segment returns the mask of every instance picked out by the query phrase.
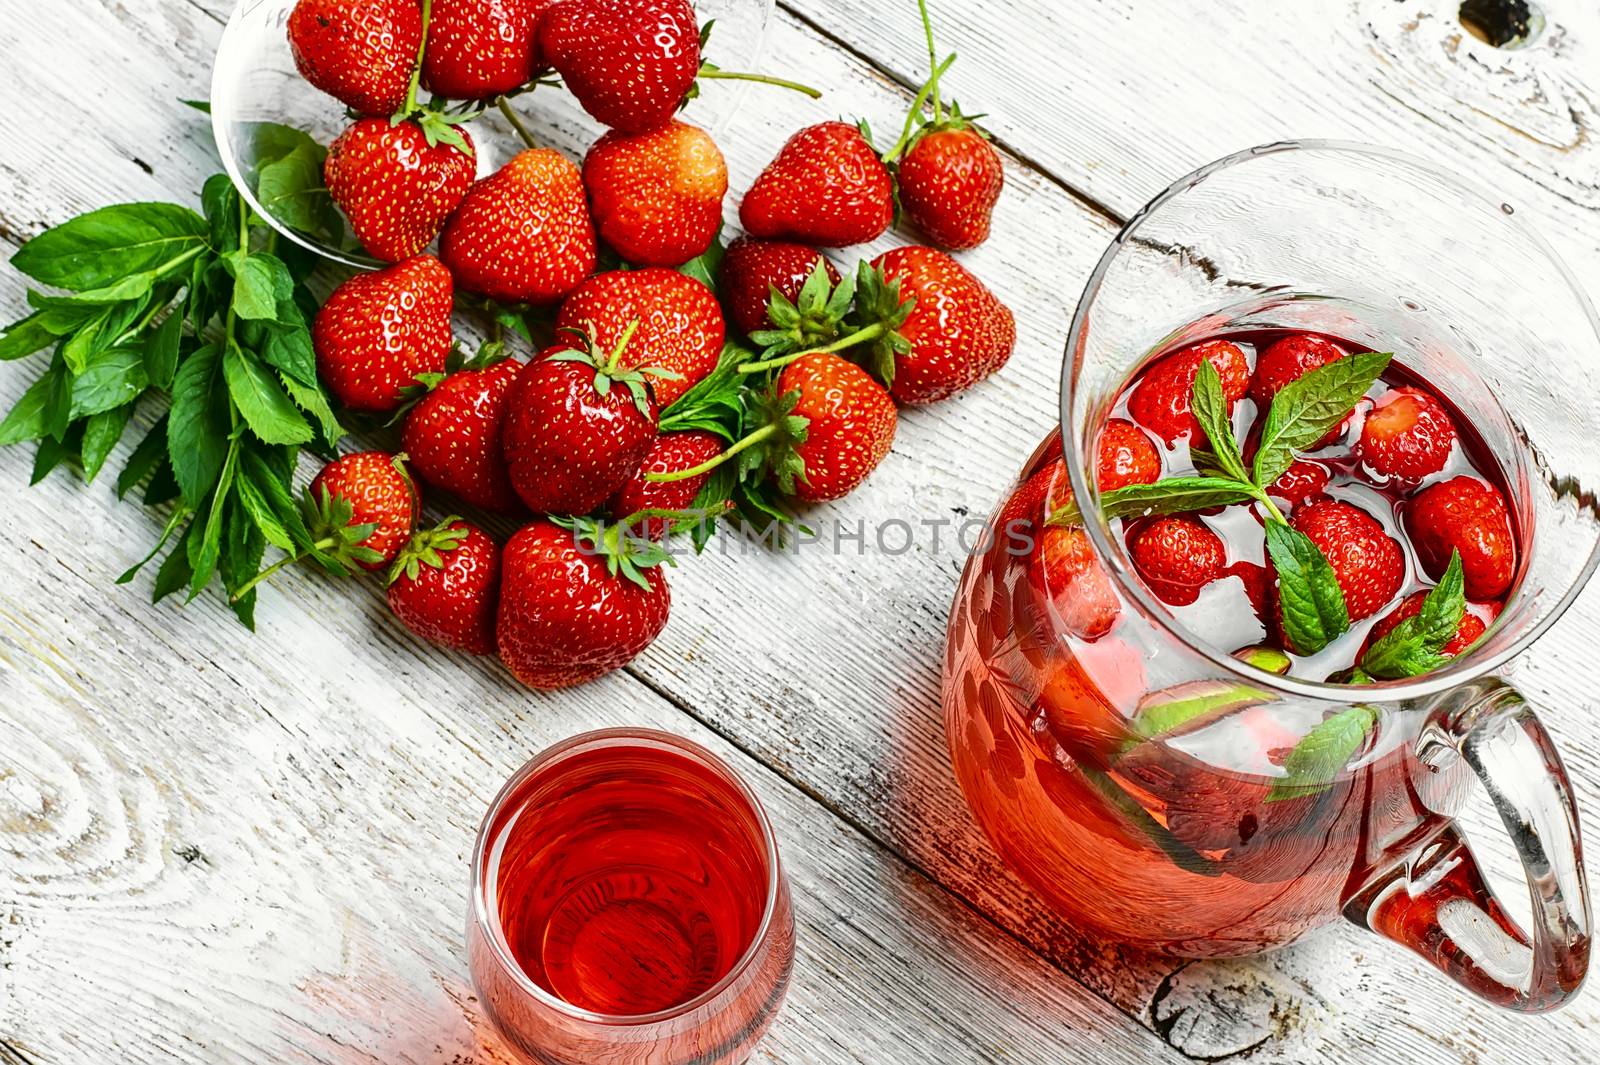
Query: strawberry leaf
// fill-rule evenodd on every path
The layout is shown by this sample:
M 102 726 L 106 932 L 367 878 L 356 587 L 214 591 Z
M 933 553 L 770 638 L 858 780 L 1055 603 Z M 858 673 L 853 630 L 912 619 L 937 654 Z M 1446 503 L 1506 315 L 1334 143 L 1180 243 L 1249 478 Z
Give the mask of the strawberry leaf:
M 1254 483 L 1264 488 L 1275 483 L 1292 464 L 1298 454 L 1313 447 L 1344 420 L 1387 368 L 1392 358 L 1390 353 L 1363 353 L 1344 357 L 1309 372 L 1283 388 L 1275 397 L 1262 424 L 1260 440 L 1254 460 Z
M 1282 610 L 1284 633 L 1295 652 L 1304 655 L 1314 654 L 1350 628 L 1350 620 L 1343 594 L 1330 564 L 1317 545 L 1302 533 L 1277 520 L 1268 520 L 1265 528 L 1267 552 L 1278 575 L 1279 598 Z
M 1324 720 L 1304 736 L 1290 752 L 1284 763 L 1285 775 L 1273 784 L 1267 796 L 1269 803 L 1317 793 L 1327 788 L 1341 771 L 1362 748 L 1369 734 L 1377 724 L 1378 712 L 1374 707 L 1364 704 L 1351 707 Z

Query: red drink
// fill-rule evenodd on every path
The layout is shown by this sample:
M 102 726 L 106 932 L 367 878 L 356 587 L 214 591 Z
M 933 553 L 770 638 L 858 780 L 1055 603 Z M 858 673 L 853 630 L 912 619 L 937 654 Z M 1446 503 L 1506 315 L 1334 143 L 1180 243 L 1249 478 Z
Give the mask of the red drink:
M 1283 696 L 1210 666 L 1193 647 L 1202 642 L 1278 673 L 1316 681 L 1342 678 L 1361 659 L 1372 632 L 1436 582 L 1439 568 L 1412 543 L 1418 501 L 1431 487 L 1461 477 L 1483 483 L 1509 506 L 1505 475 L 1477 432 L 1445 395 L 1392 363 L 1342 427 L 1303 453 L 1317 483 L 1303 498 L 1273 500 L 1291 524 L 1299 508 L 1332 501 L 1365 514 L 1370 537 L 1394 540 L 1388 562 L 1369 573 L 1362 553 L 1345 593 L 1352 622 L 1348 631 L 1311 654 L 1295 653 L 1276 614 L 1275 574 L 1264 544 L 1268 507 L 1255 500 L 1181 513 L 1211 554 L 1169 565 L 1192 541 L 1172 537 L 1142 556 L 1130 546 L 1155 518 L 1114 519 L 1109 530 L 1131 559 L 1131 572 L 1190 637 L 1179 641 L 1118 589 L 1104 560 L 1082 529 L 1049 531 L 1045 520 L 1072 497 L 1057 436 L 1045 441 L 996 519 L 994 548 L 970 560 L 952 618 L 944 685 L 947 729 L 956 774 L 976 815 L 1008 865 L 1083 929 L 1151 950 L 1187 956 L 1242 955 L 1281 945 L 1328 921 L 1426 842 L 1443 835 L 1471 777 L 1458 760 L 1436 769 L 1417 755 L 1424 715 L 1364 702 L 1360 685 L 1350 685 L 1349 707 Z M 1406 475 L 1382 474 L 1395 415 L 1379 419 L 1365 448 L 1362 436 L 1373 410 L 1397 403 L 1396 388 L 1427 390 L 1453 424 L 1454 436 L 1420 460 L 1405 450 Z M 1167 434 L 1135 424 L 1150 446 L 1120 468 L 1143 482 L 1197 475 L 1192 434 Z M 1267 404 L 1242 395 L 1232 406 L 1232 425 L 1247 467 L 1259 441 Z M 1468 607 L 1459 654 L 1495 620 L 1506 588 Z M 1258 355 L 1284 333 L 1228 335 L 1243 363 L 1243 382 L 1256 378 Z M 1131 399 L 1159 362 L 1131 381 L 1105 417 L 1136 422 L 1156 405 Z M 1471 891 L 1494 914 L 1486 889 L 1475 880 Z M 1305 780 L 1321 758 L 1326 779 Z
M 475 882 L 478 917 L 471 930 L 473 971 L 486 1003 L 505 1034 L 540 1062 L 740 1062 L 767 1027 L 784 995 L 793 956 L 792 914 L 767 821 L 749 791 L 722 762 L 688 742 L 656 733 L 604 733 L 574 740 L 532 762 L 509 784 L 484 824 Z

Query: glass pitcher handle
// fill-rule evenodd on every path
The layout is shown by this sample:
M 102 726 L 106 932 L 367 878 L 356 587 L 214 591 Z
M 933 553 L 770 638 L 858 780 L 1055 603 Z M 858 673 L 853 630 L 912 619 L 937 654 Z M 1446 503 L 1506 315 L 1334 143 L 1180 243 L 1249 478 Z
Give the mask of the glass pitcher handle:
M 1415 855 L 1372 882 L 1345 904 L 1345 917 L 1412 950 L 1473 993 L 1507 1008 L 1532 1013 L 1556 1009 L 1575 995 L 1584 979 L 1590 954 L 1591 917 L 1576 808 L 1566 772 L 1547 732 L 1516 690 L 1498 683 L 1486 694 L 1480 688 L 1464 707 L 1447 710 L 1424 738 L 1418 755 L 1425 761 L 1460 756 L 1469 764 L 1490 795 L 1511 837 L 1526 876 L 1532 904 L 1531 930 L 1524 930 L 1497 903 L 1459 829 L 1452 822 Z

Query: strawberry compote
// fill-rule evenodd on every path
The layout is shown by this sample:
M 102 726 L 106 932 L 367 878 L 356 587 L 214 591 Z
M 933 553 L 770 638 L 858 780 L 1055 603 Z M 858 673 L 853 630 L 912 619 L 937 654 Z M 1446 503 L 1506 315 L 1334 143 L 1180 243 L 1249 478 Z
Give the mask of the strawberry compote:
M 1170 625 L 1136 606 L 1079 524 L 1057 436 L 1046 441 L 995 518 L 992 548 L 970 559 L 951 621 L 945 672 L 946 727 L 956 773 L 978 820 L 1007 863 L 1079 927 L 1147 949 L 1189 957 L 1251 953 L 1288 942 L 1339 915 L 1341 904 L 1443 829 L 1465 792 L 1467 773 L 1425 765 L 1416 754 L 1426 708 L 1368 700 L 1366 683 L 1419 675 L 1466 651 L 1492 625 L 1517 573 L 1519 542 L 1505 474 L 1451 397 L 1407 368 L 1404 351 L 1390 358 L 1328 336 L 1264 330 L 1210 338 L 1146 363 L 1112 405 L 1099 431 L 1095 473 L 1130 574 L 1170 616 Z M 1320 697 L 1291 696 L 1248 679 L 1269 673 L 1340 685 Z M 1224 671 L 1194 650 L 1202 643 L 1246 664 Z

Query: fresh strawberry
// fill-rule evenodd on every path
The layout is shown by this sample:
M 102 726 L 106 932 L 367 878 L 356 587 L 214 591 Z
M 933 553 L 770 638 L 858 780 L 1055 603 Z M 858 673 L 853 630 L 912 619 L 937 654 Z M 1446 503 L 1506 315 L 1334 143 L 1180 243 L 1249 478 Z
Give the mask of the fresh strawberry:
M 688 95 L 701 68 L 700 32 L 689 0 L 559 0 L 549 6 L 539 25 L 539 46 L 546 59 L 587 112 L 604 125 L 630 132 L 644 132 L 666 126 Z
M 452 517 L 433 529 L 414 536 L 398 556 L 390 577 L 387 598 L 392 612 L 413 633 L 433 643 L 477 655 L 496 653 L 495 627 L 500 573 L 500 551 L 493 539 L 473 525 Z
M 418 255 L 431 244 L 471 188 L 476 168 L 475 149 L 465 131 L 452 129 L 453 137 L 441 140 L 420 121 L 408 119 L 397 124 L 385 119 L 362 119 L 351 126 L 331 145 L 325 165 L 325 183 L 333 200 L 345 214 L 357 238 L 371 255 L 386 262 L 400 262 Z
M 1347 353 L 1338 345 L 1323 337 L 1312 334 L 1292 334 L 1276 341 L 1264 348 L 1258 356 L 1255 374 L 1249 385 L 1249 394 L 1265 411 L 1282 388 L 1312 370 L 1344 357 Z
M 987 240 L 991 227 L 991 214 L 1003 190 L 1004 173 L 1000 155 L 982 132 L 965 122 L 932 129 L 915 140 L 898 164 L 898 185 L 901 203 L 906 215 L 934 246 L 953 251 L 972 249 Z
M 1163 516 L 1136 525 L 1128 537 L 1130 557 L 1138 574 L 1156 597 L 1171 605 L 1189 605 L 1197 600 L 1202 588 L 1221 576 L 1226 560 L 1226 549 L 1217 534 L 1199 520 L 1185 516 Z
M 1100 491 L 1109 492 L 1129 485 L 1153 483 L 1161 478 L 1162 464 L 1156 449 L 1144 432 L 1131 422 L 1123 419 L 1110 419 L 1100 435 L 1097 469 L 1097 481 Z
M 1244 396 L 1250 383 L 1249 368 L 1243 351 L 1231 342 L 1212 340 L 1193 345 L 1161 359 L 1144 372 L 1129 398 L 1129 412 L 1135 421 L 1171 444 L 1187 434 L 1193 442 L 1204 439 L 1200 427 L 1190 410 L 1194 382 L 1202 357 L 1209 361 L 1219 374 L 1230 412 L 1234 403 Z
M 780 397 L 799 397 L 787 414 L 808 420 L 804 437 L 793 450 L 804 465 L 804 473 L 790 486 L 779 483 L 784 492 L 809 503 L 840 499 L 857 488 L 890 452 L 897 426 L 897 412 L 891 396 L 861 368 L 831 353 L 802 356 L 783 370 L 774 389 Z
M 1357 657 L 1359 663 L 1371 646 L 1395 628 L 1401 621 L 1419 614 L 1428 593 L 1424 590 L 1409 595 L 1398 607 L 1374 624 L 1368 634 Z M 1463 615 L 1455 635 L 1439 652 L 1446 657 L 1454 657 L 1478 640 L 1486 631 L 1486 622 L 1469 609 Z
M 797 319 L 789 326 L 821 345 L 837 337 L 837 322 L 807 322 L 800 314 L 799 304 L 802 289 L 820 265 L 824 271 L 831 290 L 840 284 L 841 277 L 836 267 L 819 251 L 801 244 L 740 238 L 729 246 L 720 267 L 720 290 L 734 324 L 744 336 L 785 327 L 769 315 L 775 294 L 797 311 Z
M 503 302 L 545 305 L 559 302 L 593 272 L 598 254 L 579 169 L 553 149 L 533 149 L 520 153 L 495 174 L 474 185 L 447 224 L 441 239 L 441 256 L 462 289 Z
M 1456 433 L 1450 417 L 1438 400 L 1421 389 L 1402 387 L 1392 389 L 1379 398 L 1365 419 L 1358 447 L 1359 457 L 1378 475 L 1416 482 L 1445 468 L 1456 439 Z
M 539 514 L 584 515 L 594 512 L 635 474 L 656 440 L 659 409 L 641 370 L 625 368 L 630 337 L 627 333 L 610 349 L 603 348 L 591 337 L 572 345 L 553 346 L 521 370 L 510 393 L 502 432 L 504 452 L 513 486 L 530 509 Z
M 502 580 L 497 620 L 500 657 L 519 682 L 540 690 L 560 689 L 583 683 L 625 666 L 659 637 L 670 612 L 670 588 L 658 565 L 664 555 L 643 553 L 637 541 L 623 541 L 616 526 L 602 533 L 589 522 L 577 522 L 572 530 L 541 520 L 522 529 L 508 543 L 502 555 Z
M 1460 476 L 1429 486 L 1408 502 L 1405 512 L 1406 525 L 1421 568 L 1437 581 L 1448 567 L 1452 550 L 1461 552 L 1466 596 L 1474 600 L 1501 599 L 1510 587 L 1516 568 L 1516 544 L 1506 503 L 1496 488 L 1474 477 Z
M 888 170 L 859 129 L 844 122 L 832 121 L 803 129 L 790 138 L 745 196 L 740 209 L 742 225 L 751 236 L 764 239 L 790 240 L 814 246 L 837 247 L 869 242 L 885 233 L 894 216 L 894 187 Z
M 537 21 L 552 0 L 433 0 L 423 71 L 423 85 L 435 94 L 459 100 L 480 100 L 510 93 L 535 80 L 543 64 L 537 49 Z
M 1225 567 L 1221 574 L 1225 577 L 1235 577 L 1240 581 L 1252 609 L 1256 616 L 1264 621 L 1268 617 L 1266 610 L 1272 582 L 1270 572 L 1265 566 L 1255 563 L 1241 560 Z
M 1028 573 L 1031 586 L 1040 602 L 1046 605 L 1067 632 L 1081 639 L 1094 641 L 1111 632 L 1121 614 L 1121 604 L 1109 578 L 1100 564 L 1092 542 L 1085 530 L 1076 526 L 1051 525 L 1037 538 Z
M 606 271 L 587 280 L 563 303 L 556 321 L 557 329 L 595 335 L 601 348 L 610 351 L 632 330 L 622 365 L 628 368 L 650 367 L 646 374 L 663 409 L 718 367 L 725 340 L 725 324 L 718 299 L 704 284 L 675 270 L 656 267 L 633 270 Z
M 438 374 L 445 369 L 452 345 L 453 284 L 449 271 L 435 257 L 423 256 L 375 273 L 354 275 L 335 290 L 319 312 L 312 328 L 319 376 L 339 401 L 352 410 L 385 413 L 397 410 L 405 398 L 404 389 L 415 384 L 419 374 Z
M 1292 507 L 1297 507 L 1309 500 L 1320 496 L 1329 483 L 1331 475 L 1327 467 L 1309 460 L 1295 460 L 1285 472 L 1269 487 L 1268 492 L 1271 496 L 1287 503 Z
M 723 440 L 710 432 L 693 430 L 661 434 L 645 458 L 642 466 L 609 501 L 606 509 L 614 520 L 621 521 L 647 510 L 685 511 L 691 508 L 711 476 L 710 471 L 686 479 L 664 483 L 648 481 L 645 477 L 651 473 L 675 474 L 696 468 L 716 458 L 723 450 Z M 630 531 L 658 541 L 666 537 L 672 522 L 652 517 Z
M 393 561 L 411 538 L 421 506 L 420 497 L 400 458 L 391 454 L 373 451 L 347 455 L 327 465 L 311 483 L 309 495 L 317 506 L 328 510 L 334 500 L 341 500 L 350 507 L 349 526 L 371 527 L 370 533 L 357 546 L 372 553 L 358 561 L 367 569 L 379 571 Z M 311 522 L 313 535 L 317 535 L 316 522 Z
M 704 253 L 714 241 L 722 223 L 724 197 L 729 186 L 725 160 L 708 132 L 679 121 L 673 121 L 657 130 L 634 134 L 613 130 L 601 137 L 588 152 L 583 167 L 583 177 L 600 237 L 627 262 L 634 265 L 676 267 Z
M 430 485 L 450 493 L 465 502 L 497 513 L 520 513 L 523 508 L 506 471 L 501 432 L 510 392 L 522 366 L 514 360 L 505 360 L 481 369 L 464 369 L 448 376 L 412 408 L 407 416 L 401 443 L 416 473 Z
M 1092 678 L 1076 653 L 1049 656 L 1043 665 L 1037 708 L 1047 725 L 1050 735 L 1064 747 L 1073 760 L 1101 769 L 1110 765 L 1134 737 L 1115 695 L 1104 690 L 1098 680 L 1105 675 L 1098 671 Z M 1128 673 L 1143 681 L 1143 662 L 1135 651 L 1126 663 Z M 1106 641 L 1095 648 L 1113 649 L 1113 641 Z M 1137 695 L 1126 705 L 1133 705 Z
M 1010 358 L 1017 339 L 1013 313 L 971 273 L 943 251 L 915 246 L 891 249 L 860 270 L 856 289 L 858 314 L 868 332 L 877 332 L 868 357 L 875 372 L 890 385 L 894 398 L 904 405 L 919 405 L 950 397 L 998 371 Z
M 1370 514 L 1349 503 L 1336 500 L 1321 500 L 1297 509 L 1291 520 L 1292 526 L 1311 540 L 1328 560 L 1343 594 L 1350 619 L 1354 622 L 1370 616 L 1391 601 L 1401 588 L 1406 574 L 1405 556 L 1401 547 Z
M 416 0 L 300 0 L 288 18 L 288 39 L 298 69 L 309 82 L 362 115 L 388 117 L 403 107 L 423 38 L 421 11 Z
M 995 518 L 995 546 L 1020 554 L 1033 551 L 1043 526 L 1052 511 L 1071 491 L 1063 460 L 1057 455 L 1033 473 L 1006 501 Z

